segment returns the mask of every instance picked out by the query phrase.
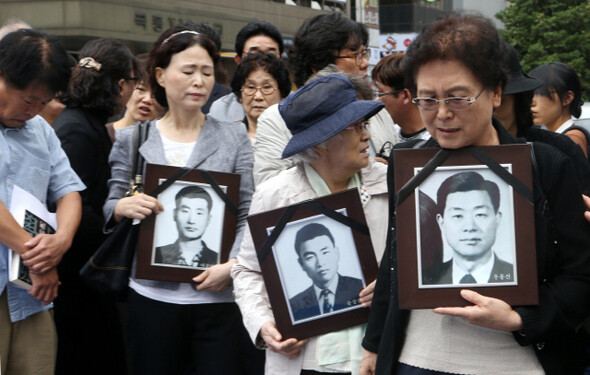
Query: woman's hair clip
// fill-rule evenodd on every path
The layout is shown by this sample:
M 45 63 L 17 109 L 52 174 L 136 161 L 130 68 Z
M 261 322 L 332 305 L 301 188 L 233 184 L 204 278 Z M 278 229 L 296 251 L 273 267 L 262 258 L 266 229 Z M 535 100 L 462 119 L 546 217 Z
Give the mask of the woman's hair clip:
M 94 69 L 97 72 L 101 70 L 102 66 L 103 65 L 99 63 L 94 60 L 94 58 L 90 57 L 85 57 L 81 59 L 80 59 L 77 66 L 81 67 Z
M 191 34 L 198 35 L 201 33 L 191 30 L 184 30 L 172 34 L 165 39 L 161 44 L 161 46 L 165 45 L 168 41 L 175 37 L 179 35 L 184 34 L 190 33 Z

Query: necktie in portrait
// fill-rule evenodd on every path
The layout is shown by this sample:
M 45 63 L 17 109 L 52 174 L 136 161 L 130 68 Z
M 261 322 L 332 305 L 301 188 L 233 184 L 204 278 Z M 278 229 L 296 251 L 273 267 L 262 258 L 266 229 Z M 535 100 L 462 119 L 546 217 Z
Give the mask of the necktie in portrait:
M 333 311 L 333 304 L 331 300 L 332 292 L 328 289 L 323 289 L 321 292 L 320 296 L 322 297 L 323 301 L 323 309 L 322 313 L 325 313 Z
M 461 278 L 460 283 L 461 284 L 469 284 L 476 283 L 476 281 L 474 277 L 469 273 L 467 274 Z

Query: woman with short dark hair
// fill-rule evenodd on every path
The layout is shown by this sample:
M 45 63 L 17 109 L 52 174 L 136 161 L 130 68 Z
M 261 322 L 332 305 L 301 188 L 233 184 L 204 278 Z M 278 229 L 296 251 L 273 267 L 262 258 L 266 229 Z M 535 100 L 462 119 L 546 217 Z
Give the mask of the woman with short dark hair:
M 553 62 L 532 69 L 529 74 L 533 77 L 543 81 L 544 85 L 536 89 L 531 106 L 534 125 L 545 125 L 548 130 L 569 136 L 572 140 L 582 148 L 584 153 L 588 158 L 589 132 L 583 128 L 574 126 L 573 118 L 579 118 L 581 114 L 581 108 L 583 103 L 580 78 L 574 69 L 565 63 Z
M 108 158 L 112 145 L 106 126 L 107 119 L 123 110 L 136 84 L 136 71 L 135 60 L 129 48 L 116 39 L 100 38 L 88 42 L 81 49 L 78 62 L 72 70 L 72 75 L 63 100 L 66 107 L 55 120 L 53 126 L 74 169 L 88 188 L 82 192 L 83 211 L 81 222 L 71 247 L 64 257 L 59 267 L 62 283 L 60 295 L 55 304 L 55 319 L 59 337 L 57 367 L 57 374 L 102 374 L 106 372 L 117 374 L 126 374 L 125 350 L 121 323 L 115 302 L 106 299 L 88 289 L 79 276 L 79 271 L 104 240 L 102 208 L 108 192 L 106 183 L 110 176 Z M 110 359 L 88 368 L 88 363 L 97 356 Z
M 261 52 L 246 55 L 238 66 L 231 83 L 232 90 L 242 104 L 244 108 L 245 117 L 243 121 L 248 131 L 248 135 L 253 143 L 255 139 L 258 118 L 264 110 L 288 96 L 291 90 L 291 83 L 288 70 L 282 60 L 273 54 L 269 54 Z
M 512 306 L 500 299 L 488 297 L 483 289 L 478 292 L 466 289 L 460 291 L 466 307 L 439 307 L 432 310 L 401 310 L 399 302 L 396 221 L 407 219 L 396 215 L 394 162 L 389 164 L 388 183 L 390 194 L 390 233 L 375 290 L 368 327 L 363 342 L 365 350 L 361 373 L 420 375 L 477 374 L 581 374 L 585 348 L 578 328 L 590 310 L 590 225 L 584 219 L 584 208 L 578 183 L 562 183 L 575 180 L 575 173 L 568 157 L 552 146 L 541 143 L 533 143 L 536 171 L 533 185 L 535 213 L 537 275 L 539 304 L 531 306 Z M 453 13 L 427 26 L 409 47 L 404 62 L 404 69 L 411 77 L 415 94 L 414 102 L 420 109 L 421 118 L 433 138 L 419 147 L 454 149 L 469 147 L 520 143 L 492 117 L 493 110 L 500 105 L 502 90 L 506 82 L 506 48 L 492 22 L 482 16 Z M 453 284 L 460 284 L 459 280 L 471 271 L 453 261 Z M 472 238 L 481 238 L 482 234 L 472 226 L 466 229 Z M 416 143 L 406 143 L 399 148 L 413 147 Z

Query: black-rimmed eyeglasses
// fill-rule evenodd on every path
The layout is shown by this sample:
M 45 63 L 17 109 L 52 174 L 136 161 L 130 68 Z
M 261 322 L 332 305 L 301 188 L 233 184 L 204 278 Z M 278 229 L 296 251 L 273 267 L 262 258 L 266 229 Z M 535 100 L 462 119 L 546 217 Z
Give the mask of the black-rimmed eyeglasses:
M 378 93 L 377 96 L 379 98 L 389 95 L 393 95 L 398 93 L 404 90 L 404 88 L 396 90 L 394 90 L 389 92 L 383 93 Z

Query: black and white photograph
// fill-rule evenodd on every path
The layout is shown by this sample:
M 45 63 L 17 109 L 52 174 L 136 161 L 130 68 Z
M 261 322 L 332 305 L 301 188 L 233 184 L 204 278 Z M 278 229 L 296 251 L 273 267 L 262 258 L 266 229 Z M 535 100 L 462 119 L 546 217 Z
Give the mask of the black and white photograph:
M 219 263 L 224 220 L 225 204 L 208 184 L 184 181 L 178 181 L 159 195 L 158 199 L 164 207 L 164 211 L 156 216 L 151 261 L 151 265 L 202 270 Z M 220 186 L 225 192 L 226 186 Z M 160 179 L 159 184 L 166 180 Z
M 292 324 L 294 325 L 355 309 L 360 308 L 359 291 L 366 286 L 351 229 L 347 226 L 322 215 L 318 215 L 288 223 L 276 241 L 272 250 L 290 314 Z M 337 212 L 346 215 L 346 209 L 341 209 Z M 273 227 L 268 227 L 266 233 L 271 234 Z
M 467 286 L 517 285 L 515 231 L 512 187 L 485 166 L 471 165 L 469 166 L 439 167 L 419 186 L 416 196 L 416 217 L 419 284 L 419 288 L 433 288 Z M 512 172 L 510 164 L 502 164 L 508 172 Z M 415 168 L 415 173 L 419 172 L 422 168 Z

